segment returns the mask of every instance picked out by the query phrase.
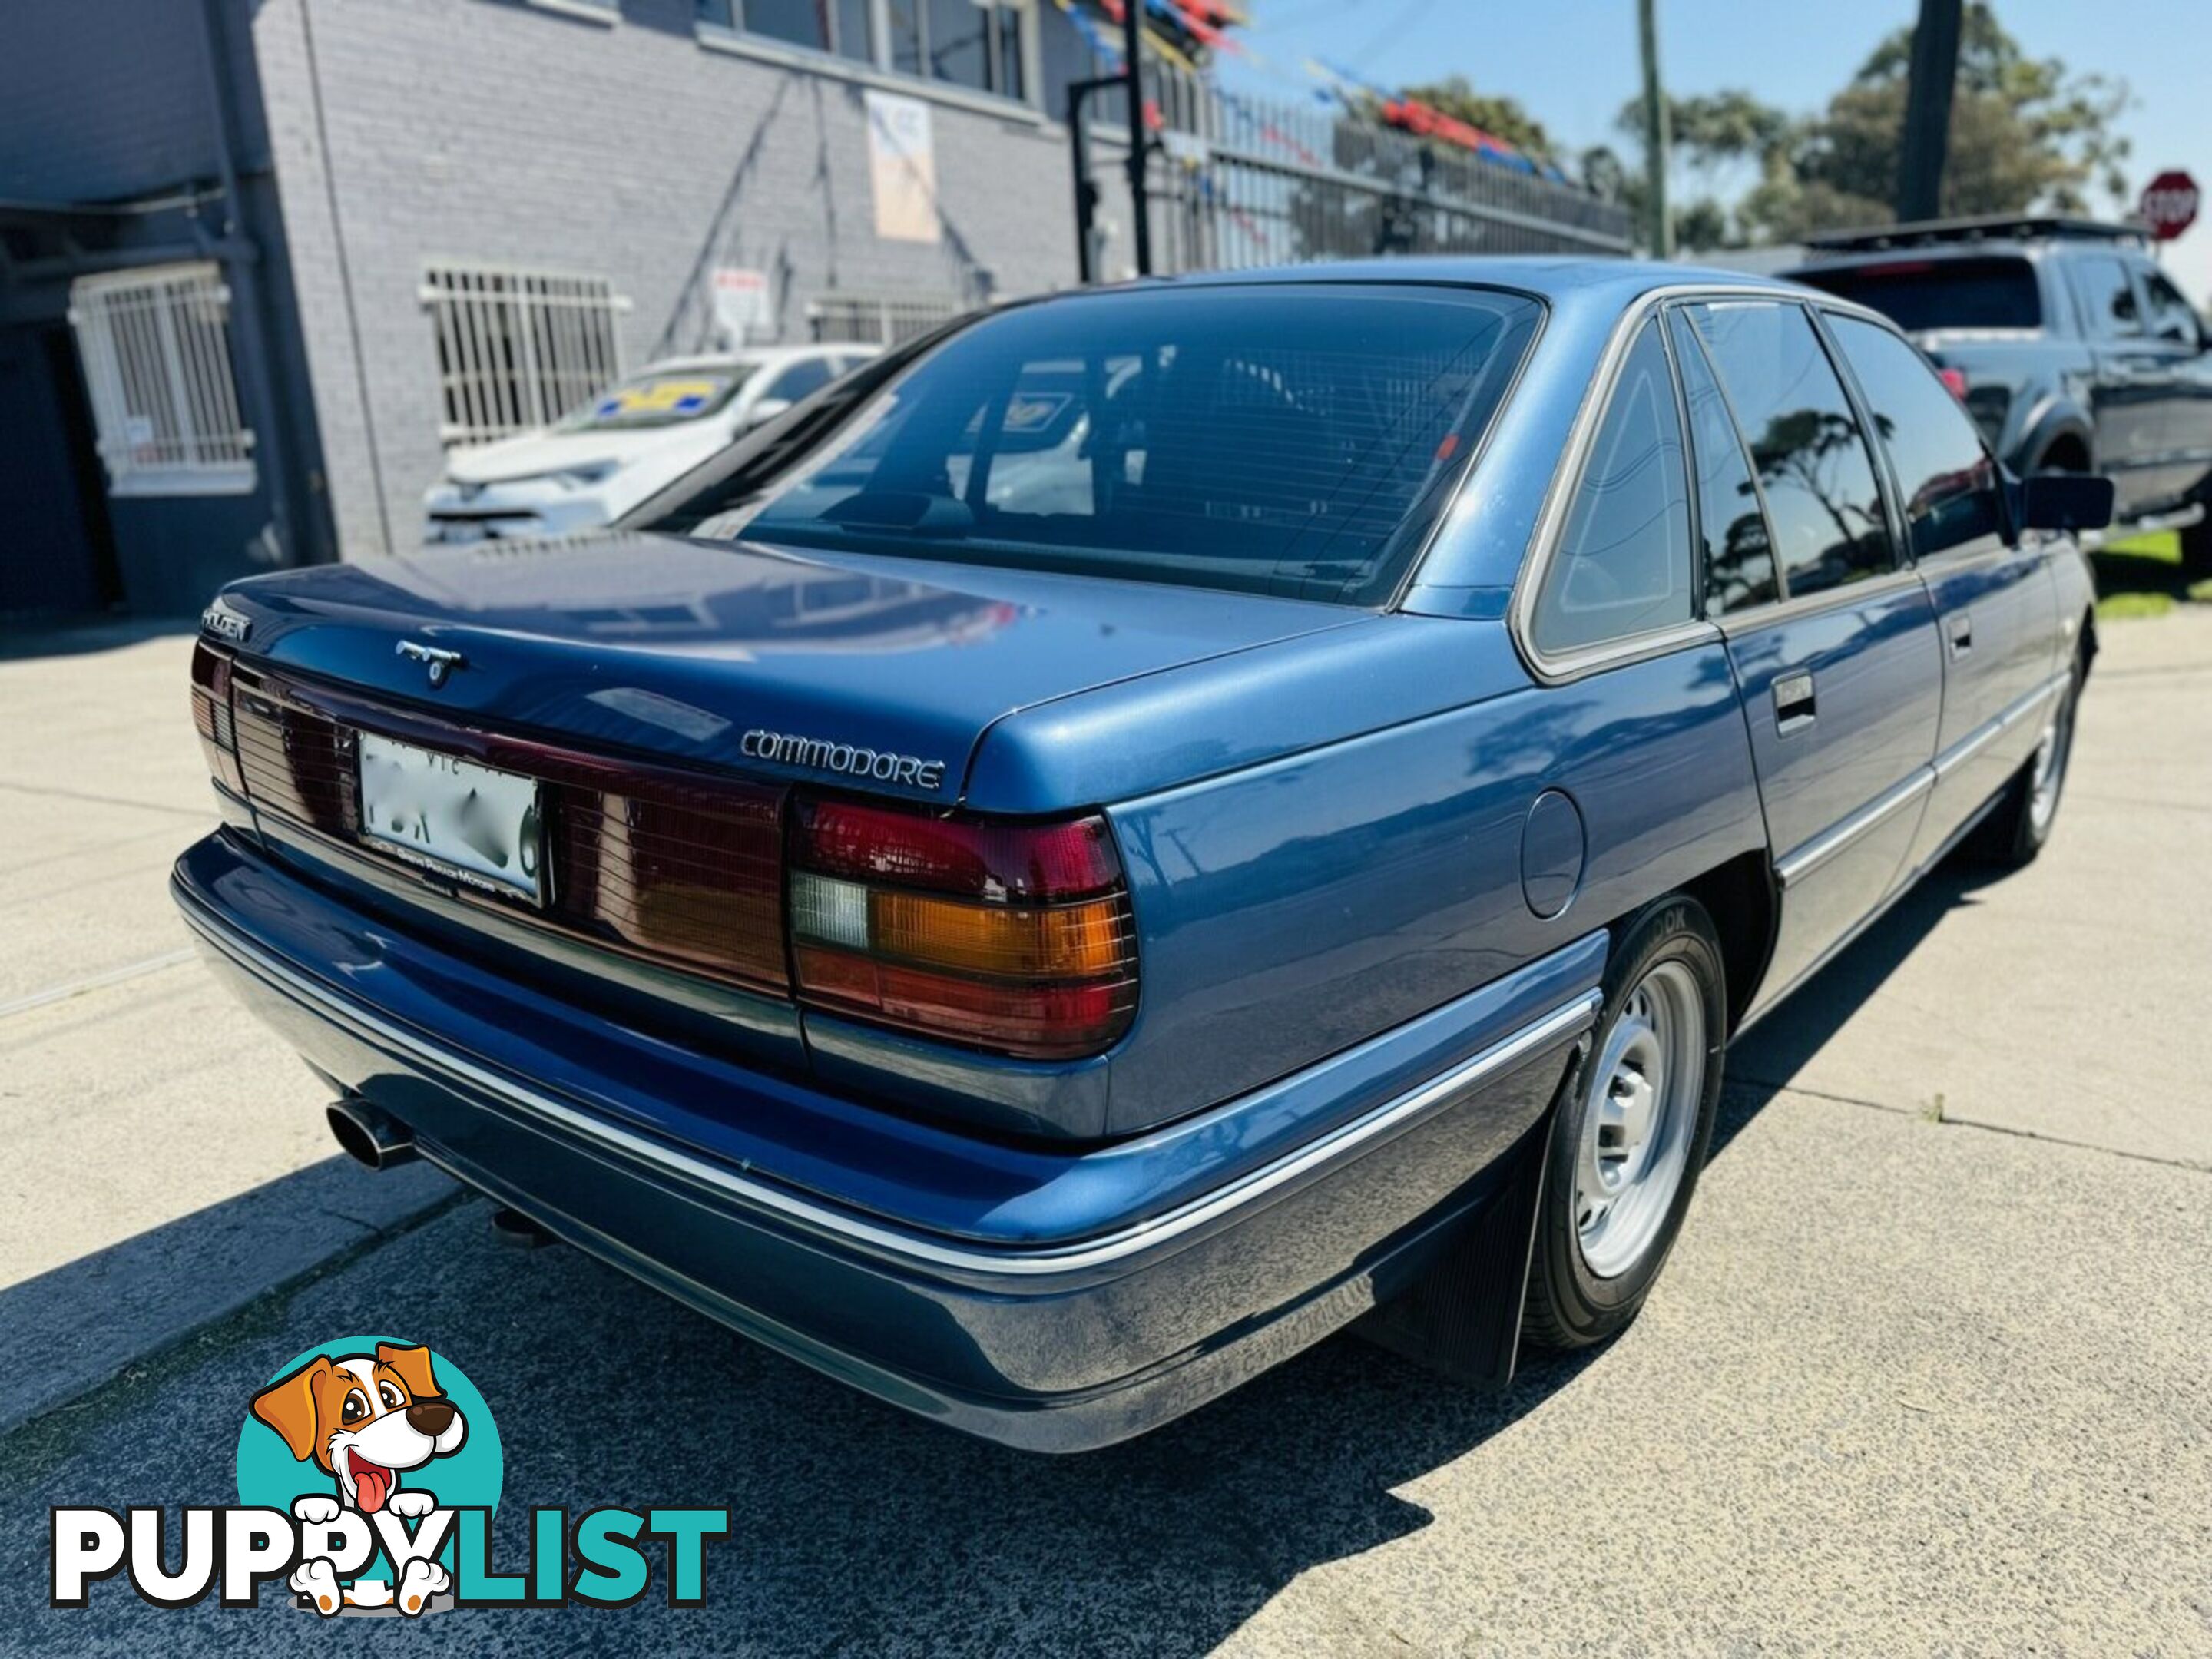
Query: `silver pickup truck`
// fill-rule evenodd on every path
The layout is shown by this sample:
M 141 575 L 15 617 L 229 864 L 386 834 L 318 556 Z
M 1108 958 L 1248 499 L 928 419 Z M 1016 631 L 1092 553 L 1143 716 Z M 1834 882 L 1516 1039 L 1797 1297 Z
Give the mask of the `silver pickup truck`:
M 2155 528 L 2179 528 L 2190 578 L 2212 575 L 2212 331 L 2156 264 L 2140 228 L 2046 217 L 2009 217 L 1908 224 L 1808 240 L 1813 258 L 1787 276 L 1886 313 L 1934 360 L 2001 458 L 2018 474 L 2057 471 L 2103 473 L 2117 485 L 2116 536 Z

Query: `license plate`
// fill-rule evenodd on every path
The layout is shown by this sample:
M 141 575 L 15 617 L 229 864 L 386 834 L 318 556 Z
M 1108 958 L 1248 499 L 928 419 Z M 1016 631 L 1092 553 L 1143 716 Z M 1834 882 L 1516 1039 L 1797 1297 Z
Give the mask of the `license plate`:
M 542 899 L 542 854 L 537 781 L 364 732 L 358 745 L 362 836 L 405 860 L 483 890 L 522 896 L 536 902 Z

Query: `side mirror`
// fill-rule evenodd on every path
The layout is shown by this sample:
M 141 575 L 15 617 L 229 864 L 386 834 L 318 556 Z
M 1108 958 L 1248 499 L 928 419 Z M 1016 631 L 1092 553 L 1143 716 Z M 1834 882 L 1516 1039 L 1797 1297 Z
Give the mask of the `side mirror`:
M 787 412 L 793 405 L 790 399 L 774 398 L 765 398 L 754 404 L 747 414 L 744 423 L 746 429 L 760 427 Z
M 2042 473 L 2029 477 L 2020 484 L 2018 523 L 2024 529 L 2077 532 L 2105 528 L 2112 523 L 2115 504 L 2115 484 L 2107 477 L 2082 474 Z

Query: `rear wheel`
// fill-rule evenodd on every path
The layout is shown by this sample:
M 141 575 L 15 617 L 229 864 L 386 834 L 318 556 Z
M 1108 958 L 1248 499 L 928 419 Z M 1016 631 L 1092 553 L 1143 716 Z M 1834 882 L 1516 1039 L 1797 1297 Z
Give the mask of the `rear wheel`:
M 1632 1322 L 1665 1262 L 1692 1195 L 1710 1139 L 1722 1083 L 1726 1001 L 1721 947 L 1711 918 L 1696 900 L 1679 895 L 1657 903 L 1629 927 L 1606 973 L 1605 1003 L 1588 1059 L 1564 1086 L 1545 1163 L 1524 1315 L 1524 1333 L 1530 1340 L 1553 1348 L 1577 1348 L 1607 1340 Z
M 2185 582 L 2193 583 L 2212 578 L 2212 502 L 2206 502 L 2206 516 L 2194 525 L 2184 528 L 2179 532 Z
M 2083 672 L 2078 657 L 2064 687 L 2047 706 L 2035 754 L 2008 786 L 2005 798 L 1976 833 L 1973 851 L 1985 862 L 2008 868 L 2022 867 L 2037 858 L 2052 833 L 2067 775 Z

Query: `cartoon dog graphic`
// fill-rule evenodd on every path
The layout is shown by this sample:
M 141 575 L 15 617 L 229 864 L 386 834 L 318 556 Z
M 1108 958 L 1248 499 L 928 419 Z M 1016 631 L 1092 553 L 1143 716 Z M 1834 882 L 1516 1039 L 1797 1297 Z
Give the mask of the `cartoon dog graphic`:
M 335 1480 L 336 1496 L 302 1495 L 292 1507 L 296 1518 L 311 1524 L 335 1521 L 344 1506 L 370 1516 L 382 1510 L 409 1520 L 429 1514 L 437 1500 L 428 1490 L 400 1488 L 400 1474 L 460 1449 L 468 1431 L 465 1415 L 438 1390 L 428 1348 L 380 1343 L 373 1355 L 319 1356 L 263 1389 L 252 1401 L 252 1414 L 282 1437 L 295 1460 L 312 1462 Z M 290 1583 L 327 1616 L 343 1606 L 397 1606 L 404 1614 L 418 1613 L 434 1593 L 449 1588 L 449 1575 L 435 1560 L 410 1559 L 403 1570 L 396 1597 L 381 1583 L 359 1581 L 343 1594 L 327 1559 L 304 1562 Z

